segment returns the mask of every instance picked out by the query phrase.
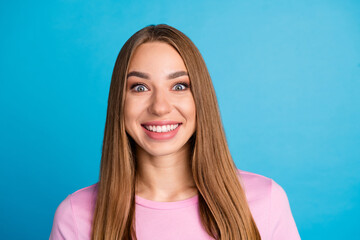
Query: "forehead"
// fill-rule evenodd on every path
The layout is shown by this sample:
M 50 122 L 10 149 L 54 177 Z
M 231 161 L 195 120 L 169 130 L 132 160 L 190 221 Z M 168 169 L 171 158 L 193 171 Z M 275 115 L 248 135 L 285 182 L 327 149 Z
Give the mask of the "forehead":
M 183 60 L 177 50 L 170 45 L 166 43 L 162 42 L 149 42 L 140 45 L 134 52 L 129 64 L 129 68 L 128 72 L 135 70 L 138 71 L 150 72 L 148 73 L 162 71 L 166 73 L 182 70 L 183 71 L 187 71 Z

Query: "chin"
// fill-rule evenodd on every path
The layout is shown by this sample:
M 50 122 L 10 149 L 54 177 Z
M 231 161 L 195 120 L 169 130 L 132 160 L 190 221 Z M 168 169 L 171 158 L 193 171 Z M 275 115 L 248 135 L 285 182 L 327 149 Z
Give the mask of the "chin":
M 165 156 L 177 153 L 178 151 L 179 153 L 179 149 L 166 149 L 162 148 L 164 149 L 154 150 L 146 151 L 148 154 L 154 157 L 158 157 Z

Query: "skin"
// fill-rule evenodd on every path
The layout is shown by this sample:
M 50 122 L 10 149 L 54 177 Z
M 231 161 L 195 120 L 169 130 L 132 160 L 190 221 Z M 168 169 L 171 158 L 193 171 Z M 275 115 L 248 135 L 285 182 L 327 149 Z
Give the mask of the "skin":
M 128 134 L 133 138 L 137 145 L 136 150 L 138 167 L 135 191 L 137 196 L 154 201 L 180 201 L 191 197 L 197 194 L 197 190 L 191 174 L 189 138 L 194 134 L 196 123 L 196 110 L 194 100 L 190 88 L 190 82 L 184 62 L 176 50 L 168 44 L 160 42 L 153 42 L 140 45 L 136 50 L 129 65 L 124 111 L 125 119 L 125 127 Z M 164 140 L 155 140 L 146 135 L 142 124 L 144 122 L 166 120 L 181 122 L 178 132 L 172 139 Z

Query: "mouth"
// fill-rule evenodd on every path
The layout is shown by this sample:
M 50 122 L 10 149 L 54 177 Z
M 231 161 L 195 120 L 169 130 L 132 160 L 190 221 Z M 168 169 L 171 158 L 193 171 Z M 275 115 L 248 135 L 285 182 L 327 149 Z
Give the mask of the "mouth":
M 160 125 L 150 124 L 142 124 L 142 128 L 143 127 L 147 130 L 153 132 L 160 133 L 164 133 L 173 131 L 178 128 L 181 124 L 182 123 L 177 123 L 175 124 L 164 124 Z
M 152 139 L 158 141 L 170 140 L 176 136 L 182 124 L 181 122 L 169 121 L 151 121 L 153 122 L 148 122 L 141 124 L 147 136 Z

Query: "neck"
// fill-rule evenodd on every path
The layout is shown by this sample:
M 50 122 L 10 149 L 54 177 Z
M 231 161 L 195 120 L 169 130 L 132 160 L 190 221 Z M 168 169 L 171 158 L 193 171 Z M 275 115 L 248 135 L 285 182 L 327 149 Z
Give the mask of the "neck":
M 136 192 L 137 195 L 146 199 L 156 201 L 180 201 L 191 197 L 197 194 L 197 189 L 192 176 L 189 150 L 187 149 L 169 155 L 161 156 L 152 156 L 148 154 L 140 149 L 137 149 L 137 153 Z

